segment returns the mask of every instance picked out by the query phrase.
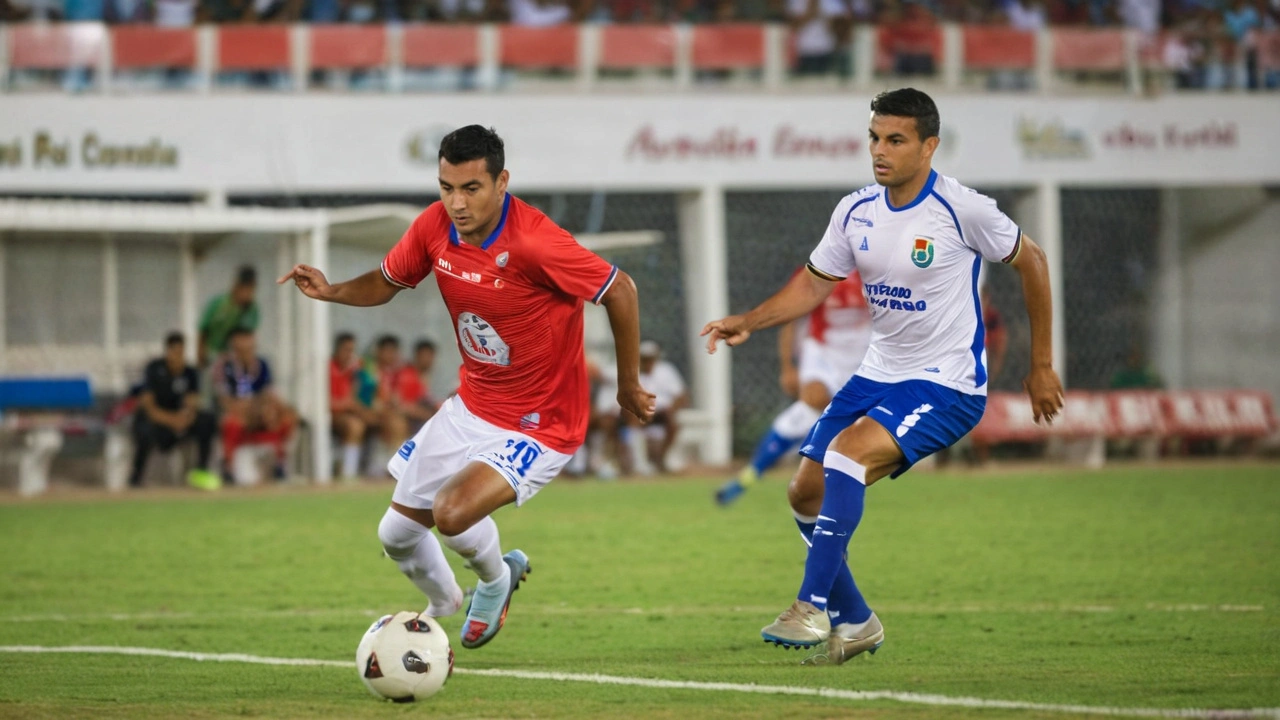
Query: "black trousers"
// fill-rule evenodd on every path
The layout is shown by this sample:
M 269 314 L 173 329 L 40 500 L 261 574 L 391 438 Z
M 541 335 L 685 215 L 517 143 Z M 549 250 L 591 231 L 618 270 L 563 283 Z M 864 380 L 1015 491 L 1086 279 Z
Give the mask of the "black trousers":
M 170 427 L 152 422 L 144 413 L 139 413 L 135 418 L 133 432 L 135 447 L 135 453 L 130 481 L 130 485 L 137 486 L 141 484 L 142 474 L 152 449 L 156 448 L 166 452 L 172 449 L 180 442 L 188 440 L 196 440 L 198 447 L 197 467 L 207 470 L 211 455 L 212 443 L 217 427 L 214 414 L 202 410 L 197 412 L 196 420 L 181 434 L 176 433 Z

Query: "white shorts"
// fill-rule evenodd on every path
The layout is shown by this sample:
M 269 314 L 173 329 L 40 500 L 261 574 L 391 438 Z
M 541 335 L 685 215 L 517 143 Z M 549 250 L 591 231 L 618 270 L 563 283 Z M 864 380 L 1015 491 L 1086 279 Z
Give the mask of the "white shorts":
M 499 472 L 515 490 L 517 506 L 521 505 L 557 476 L 572 456 L 551 449 L 529 436 L 514 430 L 503 429 L 472 414 L 456 394 L 444 402 L 439 410 L 387 463 L 388 472 L 397 480 L 392 501 L 405 506 L 420 509 L 431 509 L 437 492 L 450 478 L 472 462 L 484 462 Z
M 857 371 L 863 356 L 840 351 L 809 337 L 802 339 L 798 371 L 799 381 L 802 386 L 811 382 L 820 382 L 828 389 L 828 393 L 833 397 Z

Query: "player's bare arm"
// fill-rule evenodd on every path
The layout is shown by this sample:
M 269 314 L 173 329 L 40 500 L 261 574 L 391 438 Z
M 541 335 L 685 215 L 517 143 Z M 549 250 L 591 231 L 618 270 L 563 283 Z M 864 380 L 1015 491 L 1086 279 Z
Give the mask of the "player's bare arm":
M 796 320 L 781 326 L 778 335 L 778 347 L 780 370 L 779 382 L 782 389 L 789 397 L 796 397 L 799 393 L 799 375 L 793 358 L 795 347 L 795 332 Z
M 1031 402 L 1035 421 L 1051 422 L 1063 406 L 1063 389 L 1059 378 L 1052 366 L 1052 301 L 1047 260 L 1044 251 L 1024 233 L 1018 253 L 1011 263 L 1020 275 L 1031 328 L 1031 368 L 1023 384 Z
M 278 279 L 277 283 L 282 284 L 292 280 L 304 295 L 313 299 L 347 305 L 365 307 L 386 304 L 398 293 L 401 288 L 387 280 L 380 269 L 373 270 L 350 280 L 332 285 L 327 280 L 323 272 L 316 268 L 306 265 L 298 264 L 287 274 Z
M 619 270 L 617 276 L 601 301 L 607 312 L 614 338 L 617 361 L 618 390 L 617 399 L 620 406 L 647 423 L 654 416 L 656 397 L 641 386 L 639 380 L 639 346 L 640 342 L 638 296 L 635 284 L 628 274 Z
M 708 323 L 701 332 L 700 336 L 708 336 L 707 351 L 713 355 L 721 338 L 731 347 L 744 343 L 754 331 L 790 322 L 811 312 L 829 296 L 842 278 L 831 280 L 818 276 L 811 269 L 797 274 L 778 292 L 749 312 L 744 314 L 731 316 Z

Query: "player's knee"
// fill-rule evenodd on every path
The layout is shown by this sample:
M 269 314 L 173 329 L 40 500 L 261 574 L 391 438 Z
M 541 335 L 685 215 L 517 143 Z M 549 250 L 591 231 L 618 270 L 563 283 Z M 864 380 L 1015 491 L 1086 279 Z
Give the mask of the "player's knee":
M 830 396 L 826 386 L 819 382 L 811 382 L 806 384 L 801 388 L 800 395 L 800 400 L 813 409 L 820 411 L 824 409 L 830 402 Z
M 466 531 L 475 522 L 465 508 L 459 503 L 453 502 L 446 498 L 437 497 L 433 512 L 437 530 L 443 535 L 450 536 L 456 536 Z
M 396 560 L 402 559 L 410 556 L 427 529 L 409 518 L 405 517 L 395 510 L 389 508 L 384 515 L 378 527 L 378 536 L 388 556 Z
M 824 490 L 822 477 L 819 473 L 816 479 L 802 470 L 795 474 L 788 485 L 787 493 L 790 505 L 794 511 L 806 515 L 816 515 L 821 506 Z

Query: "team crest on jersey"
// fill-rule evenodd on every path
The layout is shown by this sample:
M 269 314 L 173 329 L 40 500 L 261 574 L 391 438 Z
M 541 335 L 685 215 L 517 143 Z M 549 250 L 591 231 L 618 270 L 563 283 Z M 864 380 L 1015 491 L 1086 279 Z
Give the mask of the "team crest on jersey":
M 915 237 L 911 257 L 913 263 L 920 268 L 926 268 L 930 266 L 934 258 L 934 249 L 932 240 L 921 237 Z
M 508 252 L 504 251 L 497 256 L 496 260 L 496 264 L 499 268 L 503 268 L 507 265 L 509 258 Z
M 457 330 L 460 346 L 467 355 L 480 362 L 504 366 L 510 366 L 510 349 L 490 324 L 474 313 L 464 312 L 459 314 L 457 321 Z

